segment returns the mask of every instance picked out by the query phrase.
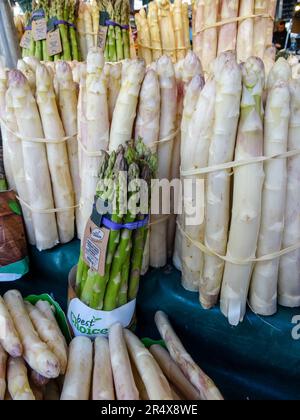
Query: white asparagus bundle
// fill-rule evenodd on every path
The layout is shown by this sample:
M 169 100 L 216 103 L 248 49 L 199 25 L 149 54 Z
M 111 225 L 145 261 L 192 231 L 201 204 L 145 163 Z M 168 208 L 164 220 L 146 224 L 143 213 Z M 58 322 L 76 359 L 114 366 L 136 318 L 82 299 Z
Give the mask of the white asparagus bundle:
M 71 68 L 66 62 L 58 62 L 56 68 L 56 77 L 58 85 L 58 101 L 61 118 L 66 136 L 70 137 L 67 142 L 67 146 L 70 171 L 75 198 L 75 204 L 77 205 L 80 199 L 81 185 L 79 171 L 78 144 L 77 137 L 78 122 L 77 121 L 77 105 L 78 101 L 77 90 L 77 86 L 73 80 L 73 76 Z M 78 209 L 76 209 L 76 219 L 78 219 Z
M 145 385 L 149 399 L 150 400 L 172 400 L 172 393 L 168 382 L 157 362 L 152 355 L 138 338 L 129 330 L 125 330 L 124 333 L 127 346 L 131 357 Z
M 158 311 L 155 316 L 155 321 L 161 336 L 165 342 L 166 345 L 172 358 L 180 368 L 184 374 L 198 391 L 202 400 L 223 400 L 221 393 L 213 382 L 200 368 L 194 361 L 183 346 L 180 340 L 173 329 L 165 313 Z
M 294 245 L 300 241 L 300 189 L 299 185 L 300 173 L 300 154 L 288 159 L 287 194 L 286 200 L 285 221 L 283 240 L 282 247 L 285 248 Z M 288 307 L 300 307 L 300 248 L 280 258 L 278 300 L 280 305 Z M 289 127 L 288 150 L 295 150 L 300 148 L 300 79 L 290 81 L 291 107 L 291 115 Z
M 163 54 L 171 57 L 173 63 L 176 63 L 176 44 L 172 18 L 171 3 L 169 0 L 156 0 L 159 7 L 158 15 L 159 29 L 161 37 L 161 42 L 162 46 Z
M 184 104 L 184 110 L 181 128 L 182 132 L 182 145 L 181 150 L 182 166 L 182 170 L 186 170 L 193 169 L 198 167 L 199 159 L 205 159 L 205 149 L 202 150 L 203 153 L 198 153 L 198 147 L 207 143 L 209 144 L 211 130 L 215 96 L 214 91 L 215 86 L 214 82 L 210 81 L 204 87 L 202 91 L 203 83 L 201 76 L 195 76 L 188 89 Z M 183 235 L 181 243 L 182 267 L 182 284 L 185 289 L 194 292 L 199 292 L 199 287 L 200 275 L 202 271 L 203 261 L 203 257 L 201 251 L 197 248 Z M 183 202 L 183 209 L 182 226 L 189 235 L 194 239 L 199 240 L 199 222 L 191 226 L 188 222 L 188 218 L 195 216 L 192 212 L 198 204 L 196 201 L 196 197 L 193 193 L 194 180 L 196 181 L 197 177 L 191 177 L 187 178 L 183 178 L 184 183 Z M 185 184 L 188 181 L 190 185 Z M 201 192 L 197 190 L 197 194 Z
M 109 345 L 108 340 L 102 337 L 97 337 L 94 344 L 94 357 L 93 380 L 93 397 L 92 395 L 94 401 L 110 401 L 115 400 L 113 377 L 111 363 L 110 358 Z
M 257 250 L 257 258 L 281 251 L 284 226 L 287 182 L 287 164 L 286 159 L 276 159 L 265 163 L 264 167 L 265 175 L 265 180 L 262 198 L 262 211 L 260 232 Z M 287 149 L 290 114 L 290 96 L 288 83 L 278 79 L 274 86 L 268 92 L 268 97 L 266 107 L 264 127 L 264 156 L 270 156 L 285 153 Z M 278 275 L 280 258 L 274 258 L 272 261 L 256 263 L 253 271 L 250 293 L 250 304 L 251 310 L 258 314 L 266 316 L 274 315 L 277 311 L 277 297 Z
M 122 65 L 121 63 L 116 63 L 109 66 L 109 73 L 108 94 L 109 119 L 110 123 L 112 120 L 114 111 L 121 87 Z
M 3 151 L 3 158 L 4 168 L 7 182 L 10 189 L 16 190 L 16 186 L 11 162 L 7 148 L 7 146 L 9 139 L 9 132 L 5 128 L 4 124 L 1 124 L 2 143 Z M 7 74 L 7 70 L 6 70 L 4 57 L 0 55 L 0 119 L 6 122 L 6 94 L 8 86 Z
M 231 225 L 227 251 L 227 256 L 240 260 L 255 258 L 256 254 L 261 217 L 262 191 L 264 179 L 263 163 L 255 163 L 236 168 L 234 172 L 234 187 Z M 264 67 L 262 61 L 258 58 L 249 58 L 243 66 L 243 92 L 235 158 L 236 161 L 263 156 L 263 116 L 262 95 L 264 84 Z M 228 319 L 230 324 L 236 326 L 243 320 L 246 310 L 247 298 L 253 266 L 253 262 L 241 265 L 226 262 L 221 297 L 221 310 Z
M 237 25 L 236 21 L 231 23 L 228 23 L 221 26 L 219 31 L 218 42 L 218 55 L 223 52 L 230 51 L 236 51 L 237 29 Z M 239 8 L 239 0 L 221 0 L 221 21 L 228 19 L 233 19 L 238 16 Z M 251 40 L 248 41 L 251 42 Z
M 217 52 L 217 44 L 218 40 L 217 33 L 217 28 L 215 27 L 204 30 L 203 35 L 203 47 L 201 61 L 205 72 L 208 72 L 211 62 L 216 58 Z M 204 0 L 204 18 L 205 26 L 213 25 L 217 23 L 218 5 L 218 0 Z
M 176 55 L 177 61 L 184 59 L 184 58 L 186 54 L 186 50 L 184 49 L 185 43 L 184 23 L 183 8 L 182 0 L 175 0 L 174 5 L 172 11 L 173 21 L 173 25 L 175 37 L 176 49 Z
M 240 68 L 236 61 L 234 53 L 230 52 L 225 52 L 218 57 L 214 64 L 214 71 L 216 83 L 216 95 L 214 119 L 214 123 L 209 152 L 208 166 L 212 166 L 233 161 L 234 156 L 235 144 L 240 113 L 240 109 L 242 86 L 242 76 Z M 220 255 L 225 255 L 226 251 L 228 235 L 228 229 L 230 217 L 230 207 L 231 179 L 230 170 L 213 172 L 207 175 L 207 181 L 205 235 L 205 244 L 207 247 Z M 217 257 L 205 255 L 204 260 L 204 268 L 200 283 L 200 301 L 203 307 L 208 309 L 214 306 L 217 302 L 219 295 L 223 274 L 224 266 L 224 262 Z
M 185 399 L 191 401 L 200 399 L 200 395 L 194 387 L 185 376 L 181 370 L 171 357 L 166 349 L 159 345 L 153 345 L 150 349 L 151 354 L 153 355 L 163 372 L 167 378 L 170 382 L 171 386 L 176 386 L 176 388 L 182 395 Z
M 13 357 L 20 357 L 23 352 L 23 347 L 20 339 L 17 332 L 12 318 L 8 310 L 2 297 L 0 295 L 0 344 L 9 355 Z
M 21 295 L 17 290 L 10 290 L 4 296 L 4 301 L 13 319 L 17 331 L 21 339 L 24 351 L 23 357 L 29 366 L 38 373 L 43 376 L 50 379 L 59 377 L 59 362 L 56 356 L 52 353 L 44 342 L 42 342 L 32 324 Z
M 3 348 L 0 343 L 0 401 L 3 400 L 4 400 L 6 391 L 6 379 L 7 361 L 8 357 L 6 352 L 5 352 Z
M 203 49 L 203 29 L 205 24 L 204 9 L 205 7 L 204 0 L 198 0 L 196 3 L 196 7 L 195 20 L 194 29 L 195 33 L 193 35 L 193 50 L 200 59 L 202 59 Z
M 109 331 L 109 345 L 112 369 L 113 373 L 116 394 L 117 400 L 139 400 L 139 396 L 137 388 L 134 380 L 129 357 L 128 352 L 126 346 L 124 334 L 121 324 L 114 324 Z
M 253 44 L 253 55 L 263 59 L 265 51 L 266 45 L 266 40 L 267 26 L 268 20 L 264 17 L 259 17 L 254 19 Z M 256 15 L 267 15 L 268 11 L 268 6 L 269 0 L 255 0 L 254 13 Z
M 92 376 L 93 354 L 93 345 L 90 339 L 86 337 L 75 337 L 69 347 L 69 355 L 67 371 L 65 376 L 63 388 L 61 396 L 61 401 L 89 401 Z
M 45 317 L 45 316 L 39 309 L 28 302 L 25 303 L 26 308 L 32 323 L 43 342 L 47 344 L 49 348 L 57 358 L 59 362 L 60 366 L 60 374 L 64 375 L 66 371 L 67 366 L 68 356 L 65 339 L 63 340 L 60 334 L 58 334 L 56 329 L 52 321 Z
M 157 73 L 159 78 L 161 97 L 159 141 L 170 138 L 171 140 L 159 143 L 158 148 L 158 162 L 159 166 L 158 173 L 159 180 L 170 180 L 172 167 L 172 155 L 177 127 L 176 121 L 177 115 L 177 90 L 174 66 L 169 56 L 162 56 L 157 63 Z M 157 268 L 165 266 L 167 262 L 167 253 L 168 221 L 158 222 L 160 217 L 157 216 L 152 218 L 154 223 L 151 228 L 150 241 L 150 266 Z
M 268 19 L 266 25 L 267 25 L 266 34 L 266 46 L 271 46 L 273 43 L 274 22 L 274 21 L 272 18 Z M 269 0 L 268 3 L 268 15 L 274 18 L 275 20 L 277 4 L 277 0 Z
M 12 95 L 9 88 L 6 94 L 6 123 L 8 130 L 6 131 L 7 135 L 7 151 L 11 164 L 11 168 L 14 174 L 14 178 L 17 192 L 22 199 L 29 204 L 30 200 L 28 186 L 26 180 L 24 168 L 22 141 L 13 134 L 16 130 L 17 123 L 13 105 Z M 32 215 L 30 210 L 20 202 L 21 205 L 28 239 L 30 245 L 35 245 L 35 235 Z
M 56 144 L 47 143 L 47 154 L 52 183 L 55 206 L 60 209 L 66 209 L 68 210 L 59 211 L 56 216 L 60 242 L 64 244 L 70 242 L 74 237 L 74 194 L 69 166 L 67 147 L 65 142 Z M 36 78 L 37 88 L 36 92 L 37 102 L 43 127 L 45 138 L 51 140 L 59 140 L 65 138 L 65 133 L 61 119 L 59 115 L 55 94 L 53 88 L 52 79 L 45 65 L 38 65 L 36 73 Z
M 7 384 L 8 390 L 12 400 L 21 401 L 26 401 L 35 400 L 35 398 L 28 381 L 27 369 L 24 362 L 22 358 L 12 358 L 10 357 L 8 361 L 7 374 Z
M 151 39 L 151 44 L 153 49 L 152 51 L 152 55 L 153 61 L 157 61 L 162 55 L 162 47 L 160 33 L 158 17 L 158 7 L 157 3 L 155 1 L 148 3 L 148 12 L 147 16 Z
M 88 53 L 86 88 L 86 137 L 84 143 L 88 153 L 99 153 L 99 156 L 90 156 L 84 152 L 82 157 L 81 194 L 80 223 L 79 237 L 82 237 L 86 224 L 92 212 L 93 203 L 98 181 L 98 176 L 101 157 L 101 152 L 107 150 L 109 138 L 109 122 L 106 79 L 103 73 L 104 63 L 104 57 L 102 51 L 98 48 L 94 48 Z
M 22 72 L 27 79 L 33 94 L 35 95 L 36 87 L 36 76 L 35 72 L 25 61 L 20 59 L 17 64 L 17 69 Z
M 136 122 L 135 125 L 135 140 L 142 138 L 144 143 L 150 148 L 153 153 L 157 152 L 160 126 L 160 87 L 158 77 L 154 70 L 150 69 L 146 73 L 140 93 L 139 103 Z M 143 267 L 143 274 L 145 274 L 148 270 L 150 262 L 150 232 L 145 243 Z
M 54 209 L 54 203 L 52 195 L 52 190 L 45 145 L 42 143 L 26 141 L 22 141 L 24 169 L 30 199 L 29 204 L 37 211 L 33 211 L 32 215 L 35 232 L 36 245 L 39 250 L 49 249 L 55 246 L 58 242 L 58 236 L 55 215 L 43 213 L 44 210 Z M 36 103 L 26 79 L 22 73 L 18 71 L 12 71 L 10 74 L 10 89 L 19 133 L 29 139 L 41 138 L 45 137 Z
M 238 27 L 237 44 L 237 56 L 238 62 L 245 62 L 248 58 L 252 56 L 253 50 L 253 37 L 254 23 L 254 19 L 249 18 L 240 22 Z M 241 0 L 240 5 L 240 9 L 239 13 L 240 17 L 252 16 L 254 12 L 254 0 Z
M 268 78 L 269 74 L 275 63 L 276 57 L 276 47 L 272 46 L 267 47 L 264 53 L 264 57 L 263 59 L 265 67 L 266 80 L 267 82 Z
M 123 68 L 122 77 L 122 84 L 115 107 L 111 127 L 109 147 L 109 151 L 115 151 L 121 145 L 125 145 L 127 141 L 132 140 L 132 135 L 133 127 L 136 116 L 139 95 L 142 83 L 145 73 L 145 65 L 143 61 L 137 60 L 132 60 Z

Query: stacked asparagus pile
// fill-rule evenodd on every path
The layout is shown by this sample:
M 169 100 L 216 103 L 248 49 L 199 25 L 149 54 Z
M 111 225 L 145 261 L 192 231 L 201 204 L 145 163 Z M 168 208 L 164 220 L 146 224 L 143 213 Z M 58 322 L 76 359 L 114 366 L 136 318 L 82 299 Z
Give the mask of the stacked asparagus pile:
M 110 328 L 108 340 L 100 337 L 95 340 L 94 346 L 90 339 L 85 337 L 76 337 L 70 345 L 69 362 L 62 393 L 61 400 L 89 400 L 91 394 L 94 401 L 114 400 L 223 400 L 222 396 L 211 379 L 207 377 L 191 358 L 176 335 L 165 314 L 159 311 L 156 316 L 156 323 L 162 337 L 165 341 L 169 352 L 159 345 L 153 345 L 149 351 L 137 337 L 130 330 L 124 330 L 120 324 L 115 324 Z
M 238 61 L 243 62 L 253 55 L 267 61 L 268 55 L 265 50 L 272 45 L 273 31 L 273 21 L 275 17 L 277 2 L 276 0 L 198 0 L 194 3 L 193 12 L 193 48 L 195 52 L 201 60 L 205 71 L 210 73 L 210 64 L 220 53 L 231 50 L 236 50 Z
M 139 56 L 144 59 L 147 65 L 164 55 L 169 55 L 174 63 L 184 58 L 191 47 L 190 36 L 188 3 L 182 2 L 182 0 L 175 0 L 174 5 L 168 0 L 155 0 L 149 3 L 148 8 L 148 14 L 143 7 L 135 16 L 138 35 L 138 44 Z
M 77 34 L 75 24 L 77 13 L 77 4 L 76 0 L 65 0 L 61 1 L 55 0 L 34 0 L 32 7 L 33 11 L 31 15 L 28 11 L 25 15 L 26 24 L 25 29 L 31 31 L 31 42 L 29 48 L 23 48 L 22 53 L 23 57 L 29 57 L 34 56 L 41 61 L 66 60 L 64 61 L 80 60 L 80 53 L 77 41 Z M 42 12 L 46 19 L 49 31 L 59 27 L 60 36 L 62 47 L 62 52 L 50 57 L 46 40 L 36 41 L 33 38 L 31 26 L 35 11 Z
M 131 57 L 130 50 L 130 5 L 129 0 L 94 0 L 90 3 L 80 2 L 77 21 L 77 25 L 79 33 L 81 50 L 83 59 L 86 60 L 89 50 L 94 47 L 98 46 L 98 38 L 99 24 L 107 29 L 107 34 L 105 34 L 104 47 L 106 61 L 115 62 L 130 58 Z
M 0 295 L 0 313 L 2 321 L 0 327 L 0 400 L 6 399 L 19 400 L 41 400 L 45 392 L 45 399 L 51 399 L 53 389 L 57 389 L 55 379 L 66 372 L 68 361 L 68 350 L 66 341 L 57 323 L 52 306 L 47 301 L 38 301 L 35 306 L 24 301 L 20 293 L 14 289 L 6 293 L 2 299 Z
M 121 230 L 111 230 L 107 249 L 105 267 L 105 274 L 102 276 L 88 267 L 81 256 L 78 266 L 76 289 L 78 297 L 86 304 L 94 309 L 110 311 L 124 305 L 136 298 L 138 290 L 144 249 L 148 227 L 146 225 L 134 231 L 128 227 Z M 136 221 L 141 222 L 146 219 L 149 211 L 149 204 L 140 202 L 138 207 L 147 205 L 139 209 L 139 213 L 130 205 L 136 193 L 142 201 L 145 193 L 149 193 L 151 189 L 151 179 L 155 176 L 157 168 L 157 157 L 143 144 L 142 140 L 138 140 L 136 144 L 128 143 L 126 147 L 120 146 L 117 153 L 112 152 L 110 156 L 104 155 L 101 162 L 98 189 L 96 194 L 99 199 L 107 203 L 108 208 L 112 208 L 115 202 L 115 211 L 109 216 L 111 221 L 118 225 L 122 224 L 127 225 Z M 123 215 L 121 209 L 121 202 L 126 186 L 122 182 L 122 175 L 128 171 L 127 183 L 128 193 L 128 199 L 127 214 Z M 139 185 L 139 178 L 145 182 L 144 187 L 148 190 L 144 193 Z M 113 180 L 113 185 L 107 186 L 107 180 Z M 131 188 L 134 182 L 136 186 L 136 192 Z
M 228 317 L 231 324 L 236 325 L 244 318 L 248 296 L 250 308 L 257 314 L 269 316 L 277 312 L 277 303 L 289 307 L 300 307 L 299 250 L 300 228 L 298 215 L 300 187 L 294 182 L 299 172 L 297 168 L 299 157 L 297 153 L 288 159 L 267 160 L 264 165 L 261 156 L 270 157 L 299 149 L 299 114 L 298 110 L 300 79 L 292 79 L 291 67 L 286 60 L 280 58 L 271 69 L 266 85 L 266 108 L 264 112 L 263 97 L 265 85 L 265 72 L 262 60 L 250 57 L 240 69 L 233 52 L 220 54 L 213 64 L 213 75 L 198 96 L 186 137 L 183 138 L 182 159 L 183 175 L 194 180 L 206 179 L 205 220 L 195 226 L 187 226 L 185 214 L 182 223 L 185 231 L 182 247 L 183 286 L 192 291 L 200 291 L 200 300 L 203 308 L 212 308 L 217 302 L 221 290 L 221 310 Z M 245 161 L 244 165 L 232 165 L 233 158 L 236 162 Z M 230 163 L 224 170 L 214 167 Z M 234 178 L 230 176 L 230 167 L 234 167 Z M 187 206 L 192 197 L 188 196 L 186 200 Z M 231 199 L 231 183 L 234 187 Z M 247 164 L 248 159 L 255 161 Z M 185 109 L 191 104 L 185 103 Z

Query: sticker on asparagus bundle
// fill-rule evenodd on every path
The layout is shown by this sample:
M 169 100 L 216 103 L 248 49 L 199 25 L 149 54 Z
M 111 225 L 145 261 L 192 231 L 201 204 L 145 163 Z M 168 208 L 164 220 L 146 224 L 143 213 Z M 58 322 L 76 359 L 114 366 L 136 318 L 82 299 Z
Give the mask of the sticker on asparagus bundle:
M 104 11 L 102 11 L 100 12 L 99 21 L 98 39 L 97 43 L 99 48 L 102 49 L 103 52 L 105 48 L 108 31 L 108 27 L 106 24 L 110 17 L 108 13 Z
M 105 265 L 106 253 L 109 237 L 110 231 L 102 226 L 101 228 L 90 219 L 86 227 L 83 243 L 83 254 L 84 260 L 92 270 L 98 272 L 100 276 L 105 276 Z
M 63 50 L 61 40 L 59 28 L 55 30 L 47 33 L 47 44 L 48 54 L 50 57 L 62 53 Z
M 45 18 L 40 18 L 36 20 L 33 20 L 32 25 L 32 32 L 34 40 L 37 41 L 45 40 L 47 37 L 47 23 Z
M 32 38 L 31 30 L 26 30 L 23 35 L 20 44 L 20 46 L 25 49 L 29 49 L 31 45 L 31 36 Z
M 121 323 L 124 328 L 128 327 L 131 323 L 135 312 L 136 304 L 136 300 L 134 300 L 121 307 L 109 312 L 95 310 L 90 308 L 77 298 L 71 301 L 68 310 L 68 319 L 75 336 L 86 336 L 90 338 L 95 338 L 99 336 L 107 337 L 108 335 L 109 328 L 116 323 Z

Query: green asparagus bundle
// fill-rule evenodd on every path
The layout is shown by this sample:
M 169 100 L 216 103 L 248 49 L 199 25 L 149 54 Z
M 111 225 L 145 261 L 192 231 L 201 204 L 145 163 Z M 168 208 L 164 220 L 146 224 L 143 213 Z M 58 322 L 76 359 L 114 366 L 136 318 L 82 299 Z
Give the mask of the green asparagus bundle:
M 148 205 L 150 201 L 151 180 L 155 175 L 157 168 L 157 158 L 139 139 L 136 144 L 130 143 L 125 147 L 120 146 L 117 152 L 113 152 L 110 156 L 103 155 L 100 169 L 98 189 L 96 195 L 109 210 L 109 219 L 112 223 L 109 236 L 105 261 L 105 274 L 102 276 L 97 272 L 87 266 L 84 260 L 82 249 L 78 265 L 76 284 L 76 292 L 78 297 L 87 305 L 94 309 L 100 310 L 111 311 L 135 299 L 138 292 L 144 247 L 147 236 L 147 223 L 149 210 Z M 124 196 L 127 204 L 125 215 L 123 211 Z M 113 181 L 109 184 L 107 180 Z

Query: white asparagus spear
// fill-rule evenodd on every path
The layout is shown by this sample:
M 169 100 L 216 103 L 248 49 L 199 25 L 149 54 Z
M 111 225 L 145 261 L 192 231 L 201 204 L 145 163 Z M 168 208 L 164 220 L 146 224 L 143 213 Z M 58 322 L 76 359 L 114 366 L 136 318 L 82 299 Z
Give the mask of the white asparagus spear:
M 97 337 L 94 344 L 94 357 L 93 380 L 93 401 L 110 401 L 115 400 L 115 396 L 113 378 L 111 363 L 110 359 L 109 344 L 108 340 L 102 337 Z
M 109 123 L 106 78 L 103 72 L 104 64 L 104 57 L 102 51 L 98 48 L 94 48 L 88 53 L 86 88 L 86 137 L 84 141 L 85 146 L 88 152 L 95 153 L 100 153 L 107 150 L 109 138 Z M 98 176 L 101 156 L 90 156 L 83 151 L 82 166 L 82 173 L 80 220 L 79 225 L 80 227 L 79 236 L 82 237 L 86 224 L 91 214 L 98 180 Z
M 178 366 L 171 357 L 166 349 L 159 345 L 153 345 L 150 349 L 151 354 L 154 356 L 157 362 L 160 366 L 162 370 L 171 384 L 175 385 L 178 390 L 186 400 L 199 400 L 200 398 L 199 393 L 189 381 Z
M 161 106 L 160 123 L 159 140 L 163 140 L 176 135 L 177 103 L 177 90 L 174 66 L 171 59 L 167 56 L 162 56 L 157 63 L 157 71 L 159 78 L 161 97 Z M 163 267 L 167 262 L 167 240 L 168 220 L 158 223 L 151 226 L 150 244 L 150 265 L 156 268 Z M 168 141 L 160 143 L 158 147 L 158 159 L 159 163 L 158 178 L 161 180 L 169 180 L 171 176 L 172 162 L 172 153 L 174 149 L 174 145 L 175 137 Z M 155 222 L 158 218 L 153 218 Z
M 78 139 L 78 145 L 79 175 L 79 176 L 82 181 L 82 165 L 83 161 L 84 153 L 79 142 L 80 141 L 83 146 L 87 147 L 87 131 L 86 108 L 86 102 L 87 98 L 86 93 L 86 87 L 87 67 L 86 63 L 80 63 L 79 77 L 80 81 L 79 84 L 78 107 L 77 107 Z M 79 228 L 78 233 L 83 229 Z
M 27 369 L 24 362 L 22 358 L 12 358 L 10 357 L 8 361 L 7 374 L 7 382 L 8 390 L 11 396 L 12 400 L 21 401 L 26 401 L 35 400 L 35 398 L 28 381 Z
M 0 343 L 0 401 L 3 400 L 4 400 L 6 391 L 6 376 L 7 358 L 8 358 L 7 353 L 6 353 Z
M 89 400 L 92 376 L 93 354 L 93 345 L 90 339 L 86 337 L 75 337 L 71 343 L 69 349 L 69 357 L 67 371 L 65 377 L 61 398 L 62 401 L 77 401 L 75 400 L 85 401 Z
M 254 19 L 253 46 L 253 55 L 263 59 L 265 51 L 266 45 L 267 21 L 267 19 L 263 17 L 259 17 Z M 255 4 L 254 11 L 255 15 L 266 15 L 268 12 L 268 0 L 255 0 Z
M 69 162 L 70 172 L 72 179 L 72 183 L 75 196 L 75 204 L 77 205 L 80 199 L 81 183 L 79 173 L 78 143 L 77 138 L 77 128 L 78 124 L 77 119 L 77 105 L 78 101 L 77 92 L 77 87 L 73 80 L 73 77 L 71 67 L 65 62 L 58 62 L 56 68 L 56 77 L 58 85 L 58 104 L 60 113 L 66 136 L 71 138 L 67 142 L 67 146 Z M 76 218 L 78 221 L 78 209 L 76 209 Z
M 282 247 L 285 248 L 293 245 L 300 241 L 300 187 L 299 183 L 300 175 L 300 154 L 288 159 L 287 193 L 286 202 L 284 231 Z M 278 300 L 280 305 L 288 307 L 300 307 L 300 250 L 299 249 L 280 258 Z M 300 79 L 290 81 L 291 107 L 291 115 L 289 127 L 288 150 L 295 150 L 300 148 Z
M 121 87 L 122 63 L 116 63 L 109 66 L 109 73 L 108 94 L 109 118 L 110 123 L 112 120 L 114 111 L 118 97 Z
M 26 64 L 28 64 L 31 69 L 35 72 L 36 72 L 37 67 L 40 63 L 40 60 L 38 58 L 31 56 L 33 57 L 24 57 L 24 59 L 23 59 Z
M 28 186 L 26 180 L 24 168 L 23 152 L 22 147 L 22 141 L 13 134 L 16 130 L 17 123 L 13 105 L 12 95 L 9 88 L 6 94 L 6 125 L 10 131 L 7 130 L 7 151 L 11 163 L 11 167 L 14 174 L 14 178 L 18 195 L 26 202 L 29 203 L 30 201 Z M 29 243 L 32 245 L 36 245 L 33 221 L 31 211 L 26 206 L 21 203 L 21 205 Z
M 241 71 L 232 52 L 225 52 L 218 57 L 214 64 L 214 71 L 216 83 L 216 95 L 214 119 L 214 124 L 209 153 L 208 167 L 232 161 L 234 156 L 235 144 L 240 113 L 240 109 L 242 86 L 242 76 Z M 225 256 L 228 236 L 228 229 L 230 217 L 230 194 L 231 180 L 230 171 L 219 171 L 207 174 L 207 182 L 205 234 L 205 245 L 209 248 L 221 255 Z M 205 255 L 204 260 L 204 268 L 200 283 L 200 301 L 203 307 L 208 309 L 214 306 L 217 302 L 219 295 L 223 275 L 224 265 L 223 261 L 216 257 Z
M 68 209 L 70 210 L 59 211 L 56 216 L 60 242 L 64 244 L 70 242 L 74 237 L 74 208 L 74 194 L 69 166 L 66 142 L 56 144 L 47 143 L 47 151 L 48 161 L 53 189 L 55 206 L 60 209 Z M 44 132 L 46 138 L 50 140 L 59 140 L 65 138 L 65 133 L 61 119 L 59 115 L 56 99 L 53 87 L 53 82 L 45 65 L 38 65 L 36 73 L 36 78 L 37 88 L 36 95 Z
M 204 145 L 210 136 L 212 124 L 214 99 L 214 83 L 209 81 L 202 91 L 203 81 L 201 76 L 196 76 L 190 84 L 185 99 L 183 116 L 181 128 L 182 134 L 182 145 L 181 150 L 182 170 L 188 170 L 197 167 L 197 160 L 203 158 L 206 154 L 195 154 L 200 142 Z M 200 274 L 202 270 L 203 260 L 202 254 L 186 237 L 182 237 L 181 245 L 182 265 L 182 284 L 185 289 L 194 292 L 198 292 L 199 288 Z M 192 196 L 192 190 L 184 183 L 183 200 L 183 211 L 182 224 L 187 234 L 198 240 L 199 232 L 196 225 L 190 226 L 188 223 L 188 217 L 192 216 L 190 209 L 197 205 L 195 197 Z M 188 182 L 192 185 L 197 177 L 183 178 L 183 182 Z
M 129 330 L 125 330 L 124 333 L 127 346 L 131 357 L 145 385 L 149 399 L 150 400 L 172 400 L 172 393 L 168 382 L 157 362 L 152 355 L 138 338 Z
M 36 76 L 35 72 L 25 61 L 20 59 L 17 64 L 17 69 L 21 71 L 27 79 L 28 81 L 33 94 L 35 94 L 36 88 Z
M 195 22 L 194 26 L 195 34 L 193 34 L 193 51 L 195 52 L 199 59 L 202 59 L 203 49 L 203 32 L 202 30 L 205 24 L 204 15 L 204 0 L 198 0 L 196 4 Z
M 32 324 L 24 304 L 21 294 L 15 290 L 10 290 L 4 296 L 4 301 L 13 319 L 17 331 L 22 341 L 24 351 L 23 356 L 29 366 L 38 373 L 47 378 L 57 378 L 59 375 L 59 362 L 56 356 L 52 353 L 44 342 L 42 342 Z
M 42 211 L 54 208 L 54 204 L 50 177 L 47 159 L 46 148 L 44 144 L 35 142 L 22 141 L 23 157 L 25 175 L 30 199 L 29 204 L 35 209 Z M 42 125 L 36 103 L 26 79 L 22 73 L 18 71 L 11 71 L 9 84 L 19 133 L 28 138 L 43 138 L 44 136 Z M 34 211 L 32 213 L 37 249 L 42 250 L 49 249 L 55 246 L 58 242 L 58 237 L 55 214 L 45 214 Z
M 2 141 L 3 155 L 3 159 L 5 174 L 9 189 L 10 188 L 16 191 L 16 186 L 14 176 L 8 151 L 7 146 L 9 139 L 9 133 L 6 129 L 3 123 L 1 125 Z M 5 62 L 4 57 L 0 55 L 0 116 L 1 120 L 6 121 L 6 94 L 8 86 L 7 74 L 8 74 L 5 66 Z
M 231 226 L 227 250 L 227 256 L 242 260 L 255 258 L 261 218 L 262 190 L 264 180 L 263 163 L 256 163 L 236 168 L 234 172 L 234 187 Z M 248 59 L 243 67 L 243 91 L 235 157 L 236 161 L 263 156 L 263 116 L 262 95 L 264 84 L 264 67 L 261 59 L 253 58 Z M 244 318 L 251 275 L 254 263 L 239 265 L 226 262 L 221 297 L 221 310 L 228 319 L 230 324 L 236 326 Z
M 267 47 L 264 53 L 264 57 L 263 59 L 265 67 L 266 81 L 268 80 L 268 77 L 271 70 L 275 63 L 276 55 L 276 49 L 273 45 L 268 47 Z
M 163 338 L 172 358 L 180 368 L 184 374 L 199 392 L 202 400 L 223 400 L 221 393 L 213 382 L 200 368 L 194 361 L 183 346 L 180 340 L 173 329 L 166 314 L 160 311 L 155 314 L 155 322 L 162 338 Z
M 218 47 L 218 55 L 226 51 L 235 51 L 236 47 L 237 31 L 237 23 L 235 22 L 222 25 L 219 30 Z M 221 20 L 223 21 L 227 19 L 233 19 L 237 17 L 239 10 L 239 0 L 221 0 Z
M 64 375 L 66 370 L 67 364 L 68 355 L 66 349 L 66 343 L 64 339 L 62 339 L 61 334 L 58 334 L 56 329 L 52 321 L 45 317 L 43 313 L 39 309 L 28 302 L 25 303 L 26 308 L 32 323 L 43 342 L 47 344 L 49 348 L 57 358 L 60 364 L 60 374 Z
M 114 324 L 109 331 L 109 343 L 111 362 L 113 373 L 116 394 L 117 400 L 139 400 L 139 396 L 137 388 L 135 384 L 129 358 L 128 352 L 126 346 L 123 330 L 121 324 Z
M 145 73 L 145 65 L 143 61 L 133 60 L 123 68 L 122 78 L 123 78 L 121 87 L 115 107 L 111 127 L 109 148 L 109 152 L 117 150 L 119 145 L 123 145 L 132 138 L 134 121 L 136 117 L 138 101 L 141 86 Z
M 12 318 L 8 310 L 2 297 L 0 295 L 0 344 L 9 355 L 13 357 L 18 357 L 22 355 L 23 351 L 23 347 L 20 339 L 17 332 Z
M 269 18 L 266 23 L 267 27 L 266 34 L 266 46 L 271 46 L 273 43 L 274 22 L 275 21 L 271 18 Z M 274 20 L 276 16 L 277 0 L 269 0 L 268 3 L 268 15 L 274 18 Z
M 257 251 L 257 258 L 274 253 L 279 252 L 282 247 L 286 198 L 287 180 L 287 164 L 286 159 L 277 159 L 265 163 L 264 167 L 265 173 L 265 180 L 262 199 L 262 214 L 260 232 Z M 288 83 L 278 79 L 277 83 L 268 91 L 268 97 L 266 107 L 264 129 L 264 156 L 268 156 L 285 153 L 287 149 L 289 127 L 290 111 L 290 95 Z M 251 310 L 258 314 L 268 316 L 274 315 L 277 311 L 277 292 L 279 263 L 280 257 L 267 262 L 256 263 L 253 271 L 250 293 L 250 306 Z
M 213 28 L 206 29 L 203 33 L 203 45 L 202 56 L 201 61 L 205 72 L 209 72 L 209 67 L 212 62 L 216 57 L 217 53 L 217 44 L 218 40 L 217 33 L 217 27 Z M 206 26 L 210 25 L 214 25 L 217 21 L 218 5 L 218 0 L 204 0 L 204 21 Z
M 245 62 L 248 58 L 252 56 L 253 50 L 253 37 L 254 19 L 249 18 L 240 22 L 238 27 L 237 44 L 237 56 L 238 62 Z M 240 17 L 250 16 L 253 15 L 254 9 L 254 0 L 241 0 L 240 5 L 240 9 L 239 13 Z
M 271 69 L 270 73 L 269 74 L 267 82 L 267 89 L 271 90 L 274 85 L 275 85 L 278 80 L 282 80 L 284 82 L 288 83 L 292 77 L 291 67 L 290 66 L 286 59 L 280 57 L 275 63 Z

